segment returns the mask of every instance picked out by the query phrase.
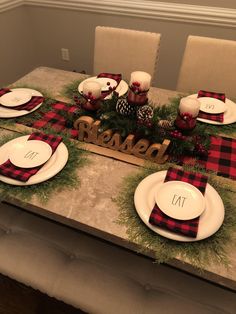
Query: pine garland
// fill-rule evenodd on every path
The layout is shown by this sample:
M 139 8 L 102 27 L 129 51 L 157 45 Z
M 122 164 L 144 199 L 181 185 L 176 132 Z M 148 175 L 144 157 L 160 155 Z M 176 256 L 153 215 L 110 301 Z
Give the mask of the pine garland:
M 136 116 L 125 116 L 116 111 L 116 105 L 119 98 L 117 93 L 113 93 L 112 99 L 107 99 L 103 101 L 100 109 L 96 111 L 88 111 L 81 108 L 77 114 L 78 116 L 87 115 L 99 120 L 101 120 L 100 132 L 110 129 L 114 132 L 118 132 L 124 139 L 130 134 L 134 134 L 137 140 L 143 138 L 147 139 L 152 143 L 162 143 L 164 139 L 168 139 L 172 142 L 169 148 L 169 154 L 176 157 L 187 154 L 191 156 L 197 157 L 203 154 L 206 154 L 210 144 L 210 135 L 208 131 L 207 125 L 199 123 L 191 133 L 191 135 L 176 137 L 174 137 L 172 133 L 175 129 L 174 125 L 174 121 L 177 115 L 177 110 L 181 96 L 172 99 L 170 105 L 154 107 L 153 103 L 148 103 L 153 109 L 153 114 L 151 127 L 144 125 L 139 125 L 137 122 Z M 74 90 L 74 95 L 75 103 L 80 104 L 82 97 L 73 87 L 68 90 Z M 159 125 L 160 120 L 168 120 L 172 126 L 168 130 Z M 201 143 L 202 151 L 198 151 L 198 143 Z
M 167 170 L 169 166 L 168 164 L 163 166 L 159 165 L 148 164 L 148 166 L 142 169 L 133 175 L 125 177 L 122 183 L 120 191 L 114 201 L 117 205 L 119 210 L 119 217 L 117 223 L 126 227 L 126 231 L 129 240 L 138 244 L 140 252 L 153 251 L 157 262 L 162 263 L 167 262 L 176 257 L 189 261 L 193 266 L 200 270 L 210 266 L 212 263 L 228 267 L 229 263 L 227 256 L 226 249 L 232 244 L 231 240 L 236 229 L 236 208 L 234 204 L 235 200 L 235 190 L 227 184 L 219 183 L 214 176 L 210 175 L 208 181 L 219 193 L 223 201 L 225 208 L 225 215 L 224 222 L 220 229 L 212 236 L 203 240 L 194 242 L 180 242 L 168 239 L 157 234 L 147 227 L 141 220 L 136 211 L 133 200 L 135 190 L 139 183 L 147 176 L 158 171 Z M 206 171 L 188 166 L 184 170 L 197 171 L 206 174 Z
M 9 185 L 3 182 L 0 182 L 0 200 L 9 197 L 19 197 L 23 201 L 29 200 L 35 195 L 43 204 L 49 199 L 52 194 L 57 193 L 64 189 L 71 190 L 80 185 L 80 179 L 77 173 L 79 168 L 83 167 L 88 163 L 88 159 L 86 158 L 87 152 L 78 148 L 78 145 L 76 145 L 65 136 L 62 134 L 59 135 L 63 137 L 63 141 L 67 148 L 69 153 L 69 158 L 67 163 L 65 167 L 57 175 L 50 179 L 39 184 L 32 185 L 26 186 L 19 186 Z M 0 140 L 0 146 L 9 141 L 20 136 L 29 134 L 25 132 L 21 134 L 16 133 L 9 135 L 2 136 Z M 44 130 L 44 133 L 55 134 L 57 133 L 50 129 L 51 130 Z

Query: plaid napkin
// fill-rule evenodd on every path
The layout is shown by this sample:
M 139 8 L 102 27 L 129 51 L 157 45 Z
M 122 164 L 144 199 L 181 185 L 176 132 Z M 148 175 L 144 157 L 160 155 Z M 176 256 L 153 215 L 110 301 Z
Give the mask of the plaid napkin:
M 38 96 L 32 96 L 30 100 L 26 103 L 25 104 L 13 107 L 8 108 L 10 107 L 3 106 L 1 103 L 1 106 L 9 109 L 18 110 L 25 110 L 30 111 L 34 109 L 37 106 L 44 101 L 44 97 Z M 1 90 L 0 88 L 0 96 L 2 96 L 7 93 L 12 91 L 9 90 L 11 89 L 6 88 L 2 88 Z
M 219 122 L 223 122 L 224 118 L 224 113 L 214 114 L 208 113 L 201 111 L 200 111 L 198 115 L 199 118 L 215 121 Z M 203 97 L 208 97 L 215 98 L 224 102 L 226 98 L 224 93 L 209 92 L 209 91 L 200 90 L 198 93 L 198 98 Z
M 157 226 L 161 228 L 166 229 L 175 233 L 194 238 L 197 236 L 199 220 L 199 217 L 189 220 L 178 220 L 170 217 L 163 213 L 157 205 L 155 204 L 150 216 L 149 221 L 150 224 Z M 197 173 L 190 172 L 170 167 L 167 172 L 164 182 L 176 180 L 185 182 L 191 184 L 196 187 L 200 190 L 203 195 L 205 192 L 207 181 L 207 176 Z
M 0 97 L 9 92 L 10 92 L 10 89 L 6 88 L 1 88 L 0 91 Z
M 31 176 L 36 174 L 40 169 L 43 165 L 31 168 L 24 168 L 18 167 L 12 164 L 9 159 L 7 161 L 0 165 L 0 174 L 4 175 L 4 176 L 8 177 L 24 182 L 28 181 Z M 63 139 L 59 136 L 55 136 L 50 134 L 45 134 L 36 132 L 31 134 L 28 140 L 40 140 L 45 142 L 51 146 L 52 150 L 52 154 L 53 154 L 62 140 Z
M 64 103 L 60 102 L 57 102 L 52 105 L 53 110 L 46 113 L 38 120 L 34 122 L 31 126 L 32 127 L 38 129 L 50 127 L 57 131 L 57 132 L 61 132 L 65 130 L 69 130 L 67 131 L 70 132 L 70 137 L 73 138 L 77 138 L 78 136 L 78 130 L 74 129 L 67 129 L 66 127 L 66 123 L 65 119 L 60 113 L 60 111 L 64 111 L 70 113 L 74 113 L 78 108 L 78 106 L 69 106 Z
M 120 74 L 104 73 L 100 73 L 101 74 L 97 75 L 97 78 L 107 78 L 115 80 L 117 82 L 117 86 L 115 87 L 117 87 L 122 79 L 122 75 Z M 113 90 L 108 90 L 110 91 L 102 91 L 102 94 L 103 98 L 104 98 L 110 94 Z

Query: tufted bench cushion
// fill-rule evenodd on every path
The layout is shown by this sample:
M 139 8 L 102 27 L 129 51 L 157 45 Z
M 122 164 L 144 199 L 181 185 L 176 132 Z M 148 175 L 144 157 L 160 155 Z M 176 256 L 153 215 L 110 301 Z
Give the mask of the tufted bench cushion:
M 0 203 L 0 272 L 16 280 L 81 309 L 89 313 L 116 314 L 147 314 L 151 313 L 172 314 L 187 312 L 193 314 L 222 313 L 235 313 L 236 305 L 236 294 L 232 292 L 167 266 L 154 264 L 152 260 L 108 243 L 78 231 L 32 214 L 12 205 Z

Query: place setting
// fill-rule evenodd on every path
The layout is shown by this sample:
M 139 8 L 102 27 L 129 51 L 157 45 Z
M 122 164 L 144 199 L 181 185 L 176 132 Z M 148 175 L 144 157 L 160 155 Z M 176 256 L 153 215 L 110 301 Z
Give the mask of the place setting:
M 78 87 L 78 90 L 81 95 L 91 100 L 91 97 L 93 100 L 100 99 L 109 99 L 111 98 L 114 91 L 118 93 L 119 97 L 120 97 L 126 94 L 128 90 L 128 85 L 123 79 L 122 81 L 122 76 L 121 74 L 117 74 L 107 73 L 103 72 L 105 73 L 101 73 L 96 76 L 88 78 L 81 82 Z
M 28 88 L 14 88 L 10 89 L 6 88 L 2 88 L 0 91 L 0 118 L 11 118 L 23 116 L 28 114 L 38 109 L 42 104 L 44 100 L 43 94 L 36 90 Z
M 56 135 L 40 133 L 41 132 L 35 132 L 30 135 L 26 135 L 15 138 L 7 142 L 0 147 L 0 181 L 4 182 L 11 185 L 26 186 L 41 183 L 53 177 L 63 169 L 68 160 L 68 150 L 61 137 Z
M 146 226 L 158 234 L 166 238 L 182 242 L 193 242 L 205 239 L 213 235 L 221 226 L 224 220 L 225 211 L 223 202 L 217 191 L 207 181 L 207 176 L 200 173 L 191 172 L 171 167 L 166 171 L 161 171 L 153 173 L 142 180 L 138 185 L 134 194 L 134 200 L 135 208 L 139 216 Z
M 230 124 L 236 122 L 236 104 L 231 100 L 227 98 L 224 93 L 220 93 L 202 90 L 200 90 L 197 94 L 193 94 L 186 97 L 188 99 L 197 99 L 200 103 L 200 110 L 198 115 L 197 120 L 205 123 L 219 125 L 225 125 Z

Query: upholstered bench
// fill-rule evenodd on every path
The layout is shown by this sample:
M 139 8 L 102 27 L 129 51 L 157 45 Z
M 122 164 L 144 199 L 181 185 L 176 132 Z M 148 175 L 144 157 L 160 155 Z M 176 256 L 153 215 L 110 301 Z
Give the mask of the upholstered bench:
M 168 266 L 155 264 L 152 260 L 108 243 L 78 231 L 69 228 L 7 204 L 1 202 L 0 207 L 0 272 L 16 280 L 41 291 L 47 294 L 90 313 L 117 314 L 138 314 L 161 313 L 176 314 L 184 312 L 194 314 L 217 313 L 236 313 L 236 293 L 214 285 Z

